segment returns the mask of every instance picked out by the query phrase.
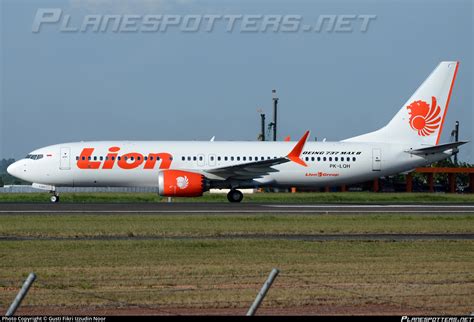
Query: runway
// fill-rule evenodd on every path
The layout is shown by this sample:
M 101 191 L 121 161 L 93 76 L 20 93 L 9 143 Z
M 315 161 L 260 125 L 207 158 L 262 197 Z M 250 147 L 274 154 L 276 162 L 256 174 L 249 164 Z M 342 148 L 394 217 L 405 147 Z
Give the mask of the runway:
M 221 203 L 184 203 L 173 202 L 169 203 L 129 203 L 125 204 L 117 203 L 113 204 L 109 203 L 80 204 L 64 203 L 55 204 L 13 203 L 0 203 L 0 214 L 79 214 L 83 213 L 104 214 L 118 214 L 122 213 L 131 214 L 214 214 L 295 214 L 357 214 L 380 213 L 417 214 L 433 214 L 438 213 L 461 214 L 474 214 L 474 204 L 369 204 L 281 204 L 243 203 L 239 204 Z

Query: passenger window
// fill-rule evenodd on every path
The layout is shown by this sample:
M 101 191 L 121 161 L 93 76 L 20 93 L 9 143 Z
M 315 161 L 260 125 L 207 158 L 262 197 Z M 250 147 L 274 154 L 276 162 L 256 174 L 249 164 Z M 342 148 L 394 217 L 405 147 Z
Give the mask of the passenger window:
M 224 161 L 228 161 L 228 157 L 226 155 L 224 158 Z
M 317 160 L 318 162 L 321 161 L 321 157 L 317 157 Z
M 212 161 L 214 161 L 214 156 L 211 156 L 210 159 Z
M 356 161 L 356 159 L 357 158 L 353 157 L 353 161 Z
M 263 157 L 261 157 L 262 162 L 265 158 Z
M 148 156 L 145 156 L 144 159 L 146 162 L 148 158 Z M 183 156 L 183 158 L 184 158 L 184 157 Z M 184 159 L 183 160 L 184 162 Z
M 97 161 L 97 156 L 94 156 L 94 161 Z
M 309 157 L 305 157 L 305 161 L 309 161 Z
M 217 158 L 218 161 L 221 161 L 221 157 L 219 155 Z
M 191 161 L 191 157 L 189 155 L 187 158 L 188 161 Z
M 243 160 L 244 161 L 246 161 L 246 157 L 244 155 Z
M 203 161 L 203 157 L 201 156 L 199 156 L 199 161 Z
M 326 157 L 323 157 L 323 161 L 326 161 Z
M 138 155 L 137 160 L 139 160 L 140 162 L 141 158 L 140 155 L 139 157 Z
M 329 161 L 332 161 L 332 157 L 329 157 Z
M 103 161 L 103 156 L 100 156 L 100 161 Z
M 80 160 L 79 159 L 78 155 L 77 157 L 76 155 L 76 161 Z
M 249 157 L 249 161 L 252 161 L 252 157 Z
M 314 163 L 315 159 L 314 157 L 313 157 L 311 157 L 311 161 L 313 161 Z
M 240 156 L 237 156 L 237 161 L 240 161 Z
M 234 161 L 234 157 L 232 155 L 230 159 L 232 161 Z
M 335 157 L 335 161 L 338 161 L 338 157 Z
M 193 158 L 193 161 L 197 161 L 197 157 L 195 155 Z

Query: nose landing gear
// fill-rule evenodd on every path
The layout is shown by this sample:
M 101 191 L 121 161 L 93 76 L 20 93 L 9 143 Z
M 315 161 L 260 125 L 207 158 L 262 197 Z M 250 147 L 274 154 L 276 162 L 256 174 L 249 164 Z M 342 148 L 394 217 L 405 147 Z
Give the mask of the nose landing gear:
M 227 197 L 228 201 L 232 203 L 238 203 L 242 201 L 243 197 L 243 195 L 241 191 L 234 189 L 232 189 L 228 192 Z

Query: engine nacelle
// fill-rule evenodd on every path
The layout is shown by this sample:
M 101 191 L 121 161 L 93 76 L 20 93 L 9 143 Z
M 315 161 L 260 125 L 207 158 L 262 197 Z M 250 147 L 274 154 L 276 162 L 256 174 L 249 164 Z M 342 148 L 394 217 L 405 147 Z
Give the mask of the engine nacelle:
M 197 173 L 185 171 L 177 170 L 164 170 L 159 172 L 158 179 L 158 185 L 159 195 L 163 196 L 174 197 L 197 197 L 202 195 L 206 188 L 205 179 L 203 175 Z

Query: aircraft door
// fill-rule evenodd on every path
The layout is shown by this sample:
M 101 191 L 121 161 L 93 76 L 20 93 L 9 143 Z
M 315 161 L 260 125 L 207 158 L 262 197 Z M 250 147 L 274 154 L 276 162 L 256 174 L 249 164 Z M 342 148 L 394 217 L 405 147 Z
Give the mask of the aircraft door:
M 209 155 L 208 164 L 210 166 L 215 166 L 216 164 L 216 156 L 214 154 L 210 154 L 212 155 Z
M 71 169 L 70 160 L 70 148 L 68 147 L 61 147 L 60 150 L 60 170 L 69 170 Z
M 379 148 L 374 148 L 372 152 L 372 170 L 375 171 L 381 171 L 381 160 L 382 162 L 381 155 L 381 149 Z

